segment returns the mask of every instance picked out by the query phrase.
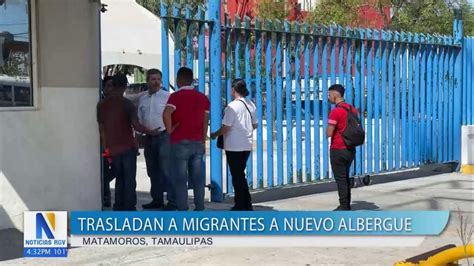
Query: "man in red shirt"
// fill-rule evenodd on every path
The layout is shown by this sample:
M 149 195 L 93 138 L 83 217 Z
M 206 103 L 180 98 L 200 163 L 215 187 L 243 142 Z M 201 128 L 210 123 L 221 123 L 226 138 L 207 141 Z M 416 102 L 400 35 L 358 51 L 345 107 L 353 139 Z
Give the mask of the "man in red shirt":
M 204 210 L 205 175 L 203 175 L 202 162 L 203 155 L 205 154 L 205 144 L 208 126 L 210 105 L 208 98 L 193 87 L 193 73 L 191 69 L 182 66 L 177 73 L 177 84 L 180 90 L 170 95 L 168 102 L 163 114 L 163 120 L 167 131 L 170 135 L 172 171 L 171 172 L 172 193 L 168 204 L 172 204 L 175 199 L 177 210 L 184 211 L 188 209 L 188 191 L 187 181 L 189 175 L 189 179 L 193 184 L 195 210 L 200 211 Z
M 336 107 L 330 112 L 329 117 L 327 131 L 327 137 L 331 137 L 330 156 L 331 165 L 338 191 L 340 205 L 334 210 L 351 210 L 350 204 L 351 200 L 351 190 L 349 176 L 350 167 L 355 156 L 355 147 L 346 146 L 342 134 L 346 127 L 349 109 L 357 116 L 358 112 L 356 108 L 345 102 L 344 98 L 345 88 L 341 85 L 338 84 L 330 86 L 328 94 L 330 103 L 336 104 Z
M 104 150 L 108 150 L 109 154 L 112 158 L 112 171 L 116 178 L 115 197 L 114 210 L 118 210 L 131 211 L 136 210 L 136 160 L 138 147 L 133 134 L 133 129 L 146 134 L 156 135 L 159 130 L 150 130 L 139 123 L 137 115 L 136 109 L 132 102 L 122 96 L 127 87 L 127 77 L 123 74 L 116 74 L 113 78 L 113 88 L 105 99 L 101 100 L 97 106 L 97 117 L 101 139 Z

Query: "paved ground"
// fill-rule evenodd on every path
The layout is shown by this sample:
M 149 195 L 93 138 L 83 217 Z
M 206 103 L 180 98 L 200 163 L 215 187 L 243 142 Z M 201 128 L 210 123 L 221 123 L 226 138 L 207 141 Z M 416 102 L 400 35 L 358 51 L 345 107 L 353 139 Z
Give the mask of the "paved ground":
M 130 263 L 149 264 L 213 264 L 217 265 L 228 264 L 240 265 L 247 264 L 289 264 L 312 265 L 393 265 L 394 262 L 449 244 L 460 245 L 460 240 L 456 231 L 459 226 L 459 214 L 453 211 L 461 210 L 460 214 L 465 216 L 473 225 L 474 199 L 473 191 L 474 183 L 474 176 L 455 173 L 450 173 L 361 187 L 353 190 L 354 209 L 384 210 L 453 210 L 447 229 L 438 237 L 426 237 L 421 245 L 417 247 L 397 248 L 384 248 L 382 242 L 378 247 L 362 248 L 347 247 L 331 248 L 174 248 L 78 248 L 70 249 L 68 260 L 34 260 L 21 258 L 21 250 L 22 236 L 20 232 L 13 230 L 0 232 L 0 263 L 13 264 L 40 263 L 45 264 L 57 263 L 94 264 L 126 264 Z M 331 210 L 336 204 L 337 194 L 329 189 L 325 192 L 290 198 L 257 203 L 257 210 Z M 230 204 L 209 203 L 207 208 L 216 210 L 229 208 Z M 146 192 L 142 192 L 141 200 L 146 199 Z M 265 195 L 255 195 L 256 198 L 264 199 Z M 317 192 L 317 186 L 310 188 Z

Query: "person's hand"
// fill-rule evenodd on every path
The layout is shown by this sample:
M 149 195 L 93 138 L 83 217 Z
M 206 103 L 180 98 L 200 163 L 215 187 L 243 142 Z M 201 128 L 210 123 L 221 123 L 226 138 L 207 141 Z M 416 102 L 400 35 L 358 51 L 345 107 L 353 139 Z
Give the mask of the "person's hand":
M 170 134 L 174 132 L 175 130 L 180 124 L 179 123 L 174 125 L 173 125 L 171 129 L 167 129 L 167 133 Z
M 215 133 L 211 133 L 210 136 L 211 139 L 214 139 L 218 137 L 218 133 L 217 135 L 218 132 L 213 132 Z

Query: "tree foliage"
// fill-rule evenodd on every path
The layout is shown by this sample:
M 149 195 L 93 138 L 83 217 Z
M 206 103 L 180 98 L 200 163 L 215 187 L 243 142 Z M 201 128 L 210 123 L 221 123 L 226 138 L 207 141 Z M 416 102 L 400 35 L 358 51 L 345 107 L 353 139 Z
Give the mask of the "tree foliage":
M 258 1 L 256 8 L 257 13 L 260 18 L 265 19 L 276 20 L 274 19 L 282 20 L 286 19 L 288 17 L 289 13 L 289 4 L 284 0 L 260 0 L 262 1 Z

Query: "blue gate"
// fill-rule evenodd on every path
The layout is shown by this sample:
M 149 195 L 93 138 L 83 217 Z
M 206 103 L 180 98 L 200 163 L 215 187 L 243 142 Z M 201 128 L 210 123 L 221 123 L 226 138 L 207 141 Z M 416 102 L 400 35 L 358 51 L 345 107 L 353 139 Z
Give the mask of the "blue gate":
M 463 125 L 474 125 L 474 85 L 472 81 L 474 74 L 473 66 L 474 64 L 474 37 L 465 37 L 463 44 L 463 94 Z
M 210 1 L 207 10 L 201 6 L 193 18 L 190 7 L 161 5 L 163 65 L 168 65 L 168 31 L 173 27 L 175 48 L 174 70 L 163 69 L 164 87 L 169 85 L 169 71 L 175 71 L 183 65 L 195 69 L 199 90 L 209 95 L 211 102 L 211 132 L 220 128 L 223 103 L 230 101 L 231 82 L 232 78 L 244 78 L 251 89 L 250 98 L 256 102 L 259 125 L 255 135 L 255 147 L 248 163 L 248 180 L 251 188 L 260 189 L 327 180 L 332 177 L 329 162 L 328 140 L 325 135 L 330 105 L 327 98 L 328 87 L 336 82 L 346 86 L 346 100 L 358 108 L 367 133 L 365 146 L 358 147 L 352 174 L 358 176 L 413 168 L 432 163 L 459 161 L 461 123 L 473 123 L 473 90 L 471 80 L 472 39 L 465 39 L 464 44 L 471 55 L 462 56 L 461 49 L 463 43 L 461 19 L 458 15 L 453 24 L 453 36 L 395 32 L 372 29 L 358 29 L 319 25 L 300 24 L 237 17 L 231 22 L 227 16 L 222 20 L 220 1 Z M 217 149 L 215 141 L 210 142 L 210 176 L 214 189 L 212 201 L 221 201 L 225 193 L 232 193 L 232 187 L 221 149 Z M 462 82 L 463 70 L 467 82 Z

